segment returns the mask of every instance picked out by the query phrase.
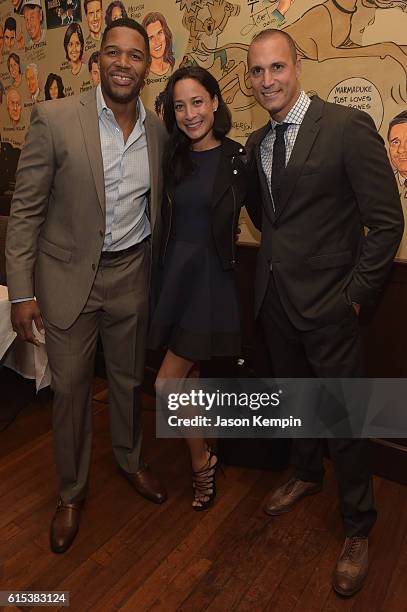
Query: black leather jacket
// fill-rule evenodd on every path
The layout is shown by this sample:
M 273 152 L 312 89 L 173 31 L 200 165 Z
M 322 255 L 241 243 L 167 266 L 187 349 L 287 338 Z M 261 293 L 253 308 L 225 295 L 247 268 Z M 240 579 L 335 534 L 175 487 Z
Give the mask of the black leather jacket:
M 248 185 L 248 173 L 246 167 L 246 152 L 244 146 L 228 138 L 224 138 L 221 145 L 221 156 L 215 179 L 211 207 L 211 227 L 216 248 L 222 267 L 226 270 L 234 268 L 236 261 L 236 235 L 240 210 L 243 205 Z M 160 261 L 163 265 L 170 238 L 174 184 L 166 184 L 165 189 L 165 195 L 162 210 L 162 244 Z

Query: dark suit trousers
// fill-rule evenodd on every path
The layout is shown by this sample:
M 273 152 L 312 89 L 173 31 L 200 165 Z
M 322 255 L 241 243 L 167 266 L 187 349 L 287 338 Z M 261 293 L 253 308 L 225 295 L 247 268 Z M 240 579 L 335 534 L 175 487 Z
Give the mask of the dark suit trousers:
M 285 312 L 279 298 L 272 273 L 260 315 L 265 334 L 275 376 L 282 378 L 350 378 L 363 376 L 363 368 L 359 328 L 356 314 L 352 307 L 344 319 L 334 324 L 310 331 L 300 331 L 292 325 Z M 376 520 L 376 512 L 374 508 L 372 481 L 369 465 L 368 441 L 357 439 L 338 439 L 332 438 L 327 440 L 329 450 L 338 482 L 341 514 L 347 536 L 367 535 Z M 304 481 L 319 482 L 323 480 L 323 441 L 319 439 L 296 439 L 293 443 L 293 454 L 292 458 L 296 476 Z
M 92 289 L 84 309 L 72 326 L 63 331 L 44 319 L 46 343 L 52 377 L 52 387 L 54 391 L 53 414 L 53 429 L 56 460 L 60 484 L 60 495 L 65 502 L 82 500 L 86 494 L 91 454 L 92 432 L 92 414 L 91 405 L 96 347 L 99 333 L 103 344 L 109 390 L 109 411 L 113 452 L 118 463 L 126 472 L 136 472 L 138 468 L 141 442 L 139 391 L 143 376 L 148 318 L 148 288 L 150 272 L 150 242 L 145 240 L 135 251 L 109 259 L 101 259 Z M 66 287 L 66 300 L 72 288 Z

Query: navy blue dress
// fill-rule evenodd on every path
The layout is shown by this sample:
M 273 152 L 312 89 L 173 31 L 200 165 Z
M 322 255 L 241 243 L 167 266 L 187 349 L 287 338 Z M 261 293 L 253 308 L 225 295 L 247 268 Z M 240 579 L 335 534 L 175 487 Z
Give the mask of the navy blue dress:
M 152 319 L 149 341 L 149 348 L 156 349 L 162 347 L 170 348 L 175 354 L 193 361 L 206 360 L 216 356 L 232 356 L 240 354 L 240 315 L 234 271 L 223 269 L 215 247 L 211 223 L 211 206 L 215 176 L 220 159 L 221 148 L 217 147 L 206 151 L 190 153 L 195 167 L 194 173 L 184 179 L 175 187 L 170 237 L 164 262 L 163 275 L 160 294 Z

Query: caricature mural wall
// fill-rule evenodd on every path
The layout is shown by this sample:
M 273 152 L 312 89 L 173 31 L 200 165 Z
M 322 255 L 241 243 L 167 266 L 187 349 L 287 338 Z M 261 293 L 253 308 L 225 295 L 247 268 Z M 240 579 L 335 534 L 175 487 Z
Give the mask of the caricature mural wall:
M 407 0 L 135 0 L 34 0 L 0 0 L 0 88 L 3 92 L 0 105 L 0 133 L 2 142 L 21 147 L 28 124 L 32 105 L 49 98 L 68 96 L 86 91 L 98 83 L 97 60 L 101 35 L 105 24 L 125 14 L 145 25 L 149 38 L 152 63 L 142 95 L 144 103 L 152 110 L 171 73 L 180 65 L 200 65 L 210 70 L 219 81 L 225 99 L 233 114 L 233 137 L 244 142 L 252 131 L 267 121 L 267 117 L 253 101 L 246 63 L 247 48 L 254 34 L 268 27 L 284 29 L 294 37 L 303 66 L 302 81 L 305 90 L 335 103 L 357 107 L 369 113 L 386 142 L 404 206 L 407 211 Z M 404 238 L 397 256 L 407 261 L 407 238 Z M 252 240 L 244 218 L 243 233 L 245 239 Z

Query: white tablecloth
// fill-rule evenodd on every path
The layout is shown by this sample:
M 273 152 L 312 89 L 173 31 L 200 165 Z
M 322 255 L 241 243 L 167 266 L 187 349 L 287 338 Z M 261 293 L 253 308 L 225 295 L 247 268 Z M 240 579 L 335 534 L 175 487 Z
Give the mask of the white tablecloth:
M 45 346 L 45 339 L 43 334 L 38 333 L 34 325 L 34 332 L 41 344 L 37 347 L 29 343 L 24 342 L 16 338 L 16 334 L 11 327 L 10 316 L 10 304 L 8 298 L 8 294 L 7 287 L 0 285 L 0 360 L 1 364 L 14 370 L 24 377 L 31 379 L 35 379 L 37 391 L 50 384 L 51 378 Z

